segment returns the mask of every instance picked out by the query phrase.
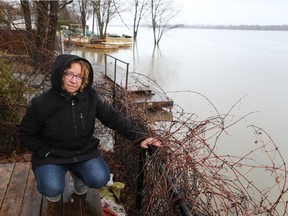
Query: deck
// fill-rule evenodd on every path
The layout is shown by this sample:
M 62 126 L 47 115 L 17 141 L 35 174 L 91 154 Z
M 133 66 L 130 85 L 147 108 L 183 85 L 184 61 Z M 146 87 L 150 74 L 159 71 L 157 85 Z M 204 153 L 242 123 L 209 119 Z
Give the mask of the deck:
M 87 195 L 79 196 L 74 194 L 69 181 L 69 177 L 67 174 L 65 191 L 60 202 L 56 203 L 49 203 L 37 190 L 33 172 L 30 163 L 8 163 L 4 164 L 0 164 L 0 216 L 93 216 L 104 216 L 103 211 L 99 194 L 95 189 L 89 189 Z

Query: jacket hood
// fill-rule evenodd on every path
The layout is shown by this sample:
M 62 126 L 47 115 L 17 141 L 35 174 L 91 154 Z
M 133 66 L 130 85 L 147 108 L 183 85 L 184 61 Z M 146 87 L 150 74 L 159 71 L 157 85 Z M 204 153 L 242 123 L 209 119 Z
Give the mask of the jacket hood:
M 64 73 L 65 70 L 72 61 L 81 59 L 87 62 L 89 66 L 89 78 L 88 83 L 84 90 L 84 92 L 88 89 L 92 87 L 93 79 L 93 69 L 89 61 L 79 56 L 70 54 L 61 54 L 56 57 L 54 64 L 52 68 L 51 80 L 52 88 L 61 93 L 62 91 L 63 93 L 62 86 L 62 77 Z

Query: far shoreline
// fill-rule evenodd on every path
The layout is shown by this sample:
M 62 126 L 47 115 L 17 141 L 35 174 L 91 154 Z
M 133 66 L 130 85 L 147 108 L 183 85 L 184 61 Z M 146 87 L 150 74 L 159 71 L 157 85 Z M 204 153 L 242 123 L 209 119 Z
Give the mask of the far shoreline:
M 288 25 L 285 24 L 281 25 L 217 25 L 197 24 L 193 25 L 179 24 L 173 24 L 175 25 L 170 25 L 166 26 L 168 30 L 169 29 L 179 28 L 186 29 L 204 29 L 231 30 L 250 30 L 269 31 L 288 31 Z M 112 24 L 109 26 L 119 27 L 123 27 L 123 25 Z M 143 27 L 152 28 L 152 26 L 150 25 L 142 25 L 139 27 Z

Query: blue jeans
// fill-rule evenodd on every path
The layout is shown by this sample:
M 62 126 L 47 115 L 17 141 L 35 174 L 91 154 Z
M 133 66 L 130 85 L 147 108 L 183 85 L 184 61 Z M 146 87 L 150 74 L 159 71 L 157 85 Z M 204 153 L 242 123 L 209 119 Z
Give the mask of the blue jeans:
M 50 164 L 37 167 L 34 171 L 38 191 L 44 196 L 53 197 L 63 193 L 65 186 L 65 176 L 68 171 L 70 171 L 82 180 L 83 180 L 85 184 L 89 187 L 94 188 L 100 188 L 106 185 L 110 178 L 110 171 L 108 166 L 103 158 L 101 157 L 79 162 L 67 164 Z

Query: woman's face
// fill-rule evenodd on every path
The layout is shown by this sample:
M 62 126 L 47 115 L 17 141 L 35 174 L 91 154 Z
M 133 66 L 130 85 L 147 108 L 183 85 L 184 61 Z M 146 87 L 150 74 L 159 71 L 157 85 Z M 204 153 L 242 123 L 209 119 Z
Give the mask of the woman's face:
M 62 87 L 68 94 L 72 95 L 78 91 L 80 89 L 83 77 L 82 76 L 81 69 L 81 65 L 78 63 L 72 63 L 70 68 L 66 68 L 66 69 L 64 72 L 62 79 Z

